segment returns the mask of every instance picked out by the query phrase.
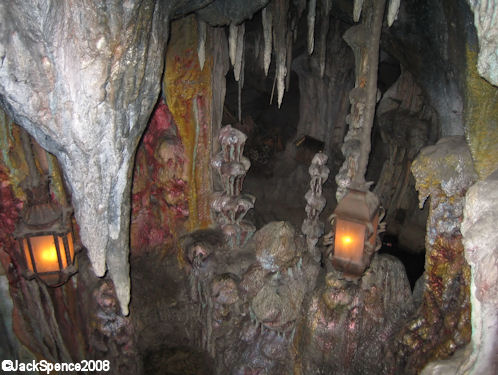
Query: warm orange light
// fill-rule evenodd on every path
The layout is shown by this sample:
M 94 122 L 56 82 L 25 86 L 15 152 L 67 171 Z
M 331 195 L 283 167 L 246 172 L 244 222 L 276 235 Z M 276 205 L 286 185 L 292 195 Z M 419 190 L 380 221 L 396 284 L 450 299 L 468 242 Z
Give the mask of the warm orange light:
M 356 262 L 360 261 L 363 255 L 363 249 L 365 229 L 365 225 L 347 221 L 348 220 L 337 219 L 336 226 L 336 237 L 334 255 L 337 258 Z
M 347 236 L 343 236 L 342 241 L 344 245 L 348 245 L 351 244 L 353 240 L 351 236 L 349 236 L 345 235 Z
M 58 258 L 55 246 L 51 246 L 51 247 L 40 249 L 39 252 L 41 253 L 40 258 L 43 262 L 51 263 L 56 262 Z
M 37 273 L 60 271 L 60 268 L 57 251 L 55 244 L 53 235 L 45 235 L 41 236 L 35 236 L 29 238 L 30 242 Z M 67 260 L 62 237 L 56 236 L 58 242 L 62 267 L 66 267 L 72 263 L 74 256 L 74 248 L 71 234 L 69 233 L 67 236 L 69 248 L 69 264 Z M 23 241 L 23 246 L 26 257 L 28 267 L 30 271 L 35 272 L 31 259 L 28 244 L 26 238 Z
M 56 247 L 54 241 L 54 237 L 51 235 L 45 235 L 43 236 L 35 236 L 30 238 L 31 245 L 35 262 L 37 272 L 48 272 L 57 271 L 60 269 L 59 265 L 57 252 Z M 63 262 L 63 266 L 65 266 L 65 262 Z M 61 250 L 63 251 L 63 247 Z
M 22 220 L 17 224 L 14 236 L 18 240 L 20 253 L 24 253 L 25 263 L 21 274 L 28 280 L 36 278 L 49 286 L 59 286 L 66 282 L 69 277 L 78 270 L 74 263 L 75 249 L 71 232 L 71 224 L 70 217 L 71 209 L 67 207 L 62 207 L 55 203 L 42 203 L 32 206 L 28 205 L 22 215 Z

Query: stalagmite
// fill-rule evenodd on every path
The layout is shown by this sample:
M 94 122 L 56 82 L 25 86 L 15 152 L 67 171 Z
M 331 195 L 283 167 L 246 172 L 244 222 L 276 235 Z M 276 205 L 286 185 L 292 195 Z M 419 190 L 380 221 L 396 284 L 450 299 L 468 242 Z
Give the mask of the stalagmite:
M 402 0 L 390 0 L 388 8 L 388 12 L 387 19 L 389 28 L 397 18 L 398 12 L 399 12 L 400 2 Z
M 308 25 L 308 37 L 307 42 L 308 50 L 308 54 L 312 55 L 314 48 L 314 29 L 315 25 L 316 7 L 316 0 L 310 0 L 308 4 L 309 8 L 308 9 L 307 21 Z
M 197 50 L 200 68 L 202 71 L 204 66 L 205 60 L 205 52 L 206 38 L 206 34 L 207 24 L 201 20 L 199 20 L 198 23 L 198 29 L 199 35 L 198 48 Z
M 264 68 L 265 74 L 267 77 L 269 67 L 271 62 L 272 44 L 272 11 L 268 8 L 272 5 L 268 5 L 267 7 L 263 9 L 262 14 L 263 33 L 264 39 Z
M 358 22 L 360 18 L 363 6 L 363 4 L 364 0 L 356 0 L 354 1 L 353 18 L 354 22 Z

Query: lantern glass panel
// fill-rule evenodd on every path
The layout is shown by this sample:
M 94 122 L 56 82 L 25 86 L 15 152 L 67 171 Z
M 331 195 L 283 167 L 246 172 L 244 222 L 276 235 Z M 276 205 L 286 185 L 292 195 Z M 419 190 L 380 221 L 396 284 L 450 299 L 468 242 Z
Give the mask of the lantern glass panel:
M 70 261 L 69 259 L 71 265 L 72 264 L 74 260 L 74 247 L 72 233 L 70 232 L 66 235 L 69 247 Z M 61 246 L 61 250 L 62 249 L 65 247 Z
M 336 222 L 335 244 L 334 251 L 334 257 L 353 262 L 361 262 L 363 252 L 365 237 L 365 233 L 366 225 L 357 223 L 338 218 Z
M 31 245 L 36 266 L 36 271 L 39 273 L 51 272 L 60 270 L 57 251 L 55 244 L 53 235 L 46 235 L 42 236 L 34 236 L 29 238 Z M 64 248 L 61 240 L 59 236 L 59 248 L 61 252 L 62 264 L 64 268 L 66 264 L 63 254 Z
M 32 264 L 31 257 L 29 252 L 28 241 L 26 238 L 23 238 L 21 244 L 22 242 L 22 248 L 25 256 L 26 262 L 28 269 L 32 272 L 34 272 L 33 266 Z

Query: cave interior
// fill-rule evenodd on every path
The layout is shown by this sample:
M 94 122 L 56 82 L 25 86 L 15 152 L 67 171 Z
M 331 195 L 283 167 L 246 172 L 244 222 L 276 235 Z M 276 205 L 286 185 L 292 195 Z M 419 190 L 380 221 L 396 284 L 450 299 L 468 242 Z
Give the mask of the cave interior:
M 231 374 L 496 374 L 498 370 L 498 64 L 498 3 L 494 0 L 293 0 L 97 1 L 62 3 L 52 0 L 36 0 L 36 4 L 15 0 L 0 4 L 0 359 L 23 363 L 44 360 L 54 364 L 93 360 L 110 365 L 103 373 L 190 375 Z M 31 206 L 48 201 L 71 212 L 76 263 L 55 286 L 39 275 L 26 278 L 26 269 L 37 272 L 18 238 L 20 222 L 35 214 Z M 364 242 L 366 269 L 356 274 L 337 260 L 338 206 L 351 189 L 358 189 L 380 205 L 380 219 L 373 224 L 373 245 Z

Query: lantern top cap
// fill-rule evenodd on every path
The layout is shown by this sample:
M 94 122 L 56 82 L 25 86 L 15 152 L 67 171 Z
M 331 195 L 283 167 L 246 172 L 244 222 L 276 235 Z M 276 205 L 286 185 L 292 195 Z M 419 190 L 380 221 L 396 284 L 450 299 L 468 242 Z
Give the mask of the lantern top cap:
M 71 230 L 71 221 L 72 207 L 60 205 L 54 202 L 25 207 L 19 221 L 13 234 L 15 238 L 20 238 L 26 236 L 37 236 L 49 233 L 60 234 L 65 234 Z
M 375 194 L 370 191 L 366 191 L 354 189 L 350 189 L 346 195 L 338 204 L 334 212 L 335 215 L 339 218 L 349 219 L 362 222 L 371 222 L 379 209 L 379 200 Z

